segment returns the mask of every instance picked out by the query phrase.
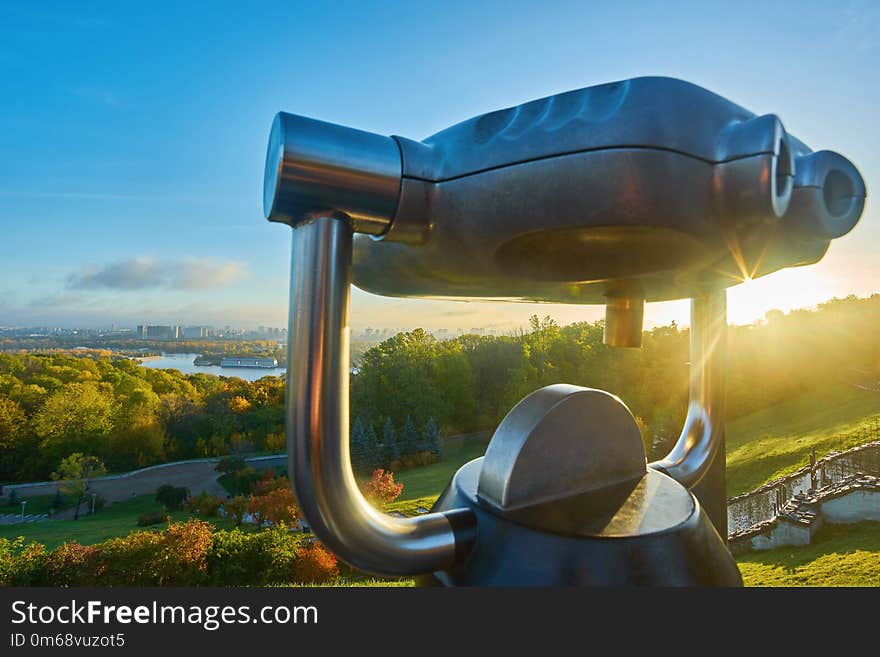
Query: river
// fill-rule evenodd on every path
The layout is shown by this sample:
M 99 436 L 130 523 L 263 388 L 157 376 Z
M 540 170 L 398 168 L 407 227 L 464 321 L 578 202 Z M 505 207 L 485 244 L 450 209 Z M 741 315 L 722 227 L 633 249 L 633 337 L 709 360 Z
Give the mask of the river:
M 161 357 L 144 360 L 140 365 L 153 369 L 176 369 L 185 374 L 202 373 L 230 377 L 237 377 L 249 381 L 255 381 L 266 376 L 280 376 L 285 372 L 285 368 L 281 367 L 272 369 L 258 368 L 229 367 L 211 366 L 198 366 L 193 364 L 194 359 L 200 354 L 190 353 L 163 353 Z

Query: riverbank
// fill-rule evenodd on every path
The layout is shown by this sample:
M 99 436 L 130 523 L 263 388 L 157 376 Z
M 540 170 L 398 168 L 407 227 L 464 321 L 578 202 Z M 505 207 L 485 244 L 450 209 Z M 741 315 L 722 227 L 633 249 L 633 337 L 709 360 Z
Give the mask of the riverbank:
M 222 367 L 218 364 L 202 364 L 198 361 L 205 355 L 196 353 L 166 353 L 158 358 L 142 361 L 141 366 L 151 369 L 174 369 L 184 374 L 211 374 L 216 376 L 240 378 L 249 381 L 255 381 L 268 376 L 280 377 L 284 374 L 286 368 L 280 367 L 270 369 L 258 367 Z

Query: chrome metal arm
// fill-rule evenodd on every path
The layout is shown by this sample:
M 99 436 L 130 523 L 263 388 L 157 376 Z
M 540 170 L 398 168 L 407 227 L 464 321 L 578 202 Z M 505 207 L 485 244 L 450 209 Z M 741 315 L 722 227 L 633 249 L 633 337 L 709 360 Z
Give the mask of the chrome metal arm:
M 338 556 L 356 568 L 382 575 L 409 575 L 447 569 L 466 551 L 475 531 L 475 521 L 470 510 L 433 513 L 413 518 L 398 518 L 376 511 L 360 493 L 351 468 L 349 450 L 349 339 L 349 303 L 351 276 L 352 229 L 347 216 L 322 216 L 293 227 L 289 339 L 286 396 L 289 469 L 302 511 L 314 534 Z
M 722 289 L 691 298 L 690 363 L 689 406 L 684 426 L 678 441 L 666 457 L 649 466 L 666 473 L 690 489 L 698 484 L 710 468 L 724 441 L 724 417 L 726 341 L 727 332 L 726 291 Z

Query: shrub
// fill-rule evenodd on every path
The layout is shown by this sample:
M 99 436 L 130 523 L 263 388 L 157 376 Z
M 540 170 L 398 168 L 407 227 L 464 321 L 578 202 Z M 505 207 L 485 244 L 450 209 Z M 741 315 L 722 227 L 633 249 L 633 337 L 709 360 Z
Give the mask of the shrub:
M 207 571 L 206 584 L 213 586 L 241 586 L 262 584 L 265 573 L 271 568 L 271 555 L 267 549 L 267 540 L 262 536 L 265 532 L 251 533 L 236 529 L 229 531 L 220 531 L 215 533 L 211 548 L 207 558 Z
M 265 450 L 272 452 L 281 452 L 285 451 L 287 443 L 285 433 L 273 432 L 266 436 L 265 441 Z
M 237 495 L 241 494 L 246 495 L 251 494 L 253 486 L 264 476 L 257 470 L 251 467 L 247 467 L 239 471 L 225 474 L 218 478 L 218 482 L 232 495 Z
M 203 491 L 198 495 L 188 499 L 185 505 L 187 510 L 191 513 L 197 513 L 205 517 L 215 517 L 219 515 L 219 509 L 222 503 L 221 499 L 212 495 L 208 491 Z
M 318 543 L 314 543 L 310 545 L 297 548 L 296 555 L 295 573 L 297 581 L 305 583 L 315 583 L 326 582 L 339 576 L 338 559 L 328 550 Z
M 101 586 L 191 586 L 201 584 L 204 580 L 208 554 L 212 541 L 212 530 L 210 524 L 194 519 L 179 523 L 170 523 L 164 532 L 136 531 L 124 537 L 109 539 L 95 546 L 98 565 L 97 573 Z
M 223 507 L 227 515 L 227 517 L 233 519 L 233 520 L 237 526 L 242 524 L 248 507 L 248 500 L 243 496 L 239 495 L 223 503 Z
M 181 509 L 185 501 L 189 498 L 190 494 L 189 490 L 184 487 L 177 487 L 166 484 L 158 487 L 155 498 L 157 502 L 161 503 L 167 510 L 172 511 Z
M 268 469 L 263 472 L 261 477 L 252 487 L 251 491 L 253 495 L 264 495 L 272 491 L 280 489 L 292 489 L 289 480 L 283 476 L 276 476 L 274 470 Z
M 140 515 L 137 520 L 137 526 L 149 526 L 165 522 L 168 519 L 165 513 L 157 511 L 147 512 Z
M 381 507 L 395 500 L 402 492 L 403 488 L 403 484 L 394 482 L 393 472 L 380 469 L 376 469 L 373 473 L 371 479 L 362 485 L 362 492 L 367 499 L 376 506 Z
M 269 523 L 275 525 L 282 524 L 291 525 L 295 523 L 299 514 L 298 502 L 294 493 L 290 488 L 277 488 L 263 495 L 252 497 L 247 507 L 248 512 L 254 515 L 258 524 Z
M 236 473 L 244 470 L 247 466 L 245 461 L 242 457 L 236 456 L 228 456 L 221 459 L 215 468 L 216 471 L 223 473 Z
M 46 585 L 55 586 L 71 586 L 98 585 L 100 569 L 98 561 L 98 550 L 93 546 L 84 546 L 75 541 L 63 544 L 45 555 L 43 576 Z
M 429 451 L 422 451 L 404 456 L 400 459 L 389 465 L 392 470 L 398 470 L 429 465 L 436 463 L 440 460 L 435 454 Z
M 113 538 L 89 547 L 70 541 L 49 552 L 39 543 L 25 544 L 22 538 L 14 540 L 0 539 L 0 586 L 219 586 L 246 585 L 255 586 L 301 582 L 323 582 L 338 576 L 339 566 L 336 557 L 319 544 L 306 545 L 304 537 L 281 526 L 258 532 L 246 532 L 238 529 L 214 532 L 208 523 L 190 518 L 188 522 L 170 523 L 164 531 L 135 531 L 124 537 Z
M 191 519 L 183 523 L 171 523 L 164 534 L 162 548 L 156 570 L 158 576 L 157 585 L 182 586 L 198 584 L 207 565 L 207 555 L 212 544 L 213 532 L 210 524 L 199 520 Z
M 291 532 L 282 526 L 258 532 L 245 532 L 239 529 L 216 532 L 208 560 L 206 584 L 214 586 L 235 586 L 281 584 L 297 581 L 297 551 L 302 545 L 303 539 L 301 534 Z
M 37 574 L 41 571 L 45 557 L 45 548 L 41 544 L 33 543 L 25 544 L 23 536 L 12 540 L 0 537 L 0 586 L 21 586 L 38 585 L 40 582 Z
M 23 537 L 12 540 L 4 538 L 0 538 L 0 586 L 12 586 L 14 581 L 16 561 L 20 547 L 23 543 Z

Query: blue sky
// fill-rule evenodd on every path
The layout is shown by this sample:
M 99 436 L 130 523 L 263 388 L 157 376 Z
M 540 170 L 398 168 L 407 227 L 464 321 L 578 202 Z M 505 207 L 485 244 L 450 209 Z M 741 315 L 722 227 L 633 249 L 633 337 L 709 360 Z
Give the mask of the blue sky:
M 669 75 L 698 83 L 759 113 L 777 113 L 790 132 L 813 147 L 838 150 L 859 165 L 871 194 L 880 173 L 877 115 L 880 98 L 880 2 L 599 2 L 206 2 L 202 3 L 32 2 L 3 0 L 0 11 L 0 324 L 132 325 L 140 321 L 283 326 L 286 322 L 290 230 L 262 219 L 261 188 L 266 139 L 274 113 L 284 110 L 377 132 L 421 138 L 470 116 L 570 89 L 641 75 Z M 730 294 L 733 321 L 750 321 L 769 309 L 805 306 L 838 294 L 880 292 L 880 228 L 870 199 L 861 223 L 849 236 L 835 242 L 821 265 L 774 275 Z M 353 297 L 353 327 L 510 328 L 523 325 L 530 313 L 551 314 L 564 323 L 601 317 L 601 307 L 384 300 L 356 290 Z M 649 304 L 648 324 L 687 319 L 687 303 Z

